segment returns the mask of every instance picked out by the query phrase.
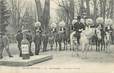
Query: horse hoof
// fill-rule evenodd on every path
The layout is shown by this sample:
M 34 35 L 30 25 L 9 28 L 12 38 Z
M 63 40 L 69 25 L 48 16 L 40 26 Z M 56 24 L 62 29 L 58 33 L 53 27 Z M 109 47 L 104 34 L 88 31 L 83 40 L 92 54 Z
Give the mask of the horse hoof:
M 1 59 L 4 57 L 2 56 L 0 58 Z
M 39 55 L 39 53 L 34 54 L 37 55 Z
M 20 57 L 22 57 L 22 54 L 20 54 Z
M 30 56 L 33 56 L 33 53 L 30 53 Z

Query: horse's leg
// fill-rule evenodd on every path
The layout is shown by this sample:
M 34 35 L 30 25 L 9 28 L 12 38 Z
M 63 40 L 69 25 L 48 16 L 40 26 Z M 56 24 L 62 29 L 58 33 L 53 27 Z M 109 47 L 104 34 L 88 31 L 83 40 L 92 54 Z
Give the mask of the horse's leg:
M 63 50 L 62 49 L 61 46 L 62 48 L 61 43 L 62 42 L 59 42 L 59 51 Z
M 103 49 L 103 40 L 101 38 L 100 45 L 100 51 L 104 50 Z
M 39 55 L 40 50 L 41 46 L 41 42 L 40 40 L 38 45 L 37 43 L 37 48 L 38 46 L 37 51 L 37 55 Z
M 52 47 L 53 43 L 52 45 L 52 41 L 51 39 L 49 45 L 50 43 L 50 48 L 52 52 L 53 48 Z
M 96 39 L 96 51 L 98 51 L 98 39 Z
M 30 56 L 33 56 L 32 49 L 31 51 L 31 46 L 32 42 L 29 42 L 30 46 L 29 44 L 29 52 Z
M 105 52 L 105 43 L 103 39 L 103 49 Z
M 68 50 L 67 45 L 68 45 L 67 42 L 68 43 L 66 38 L 65 42 L 66 41 L 66 50 Z
M 54 44 L 54 40 L 52 40 L 52 46 L 51 47 L 53 51 L 54 47 L 53 49 Z
M 65 47 L 66 43 L 65 45 L 65 40 L 63 40 L 64 50 L 66 49 Z
M 101 44 L 101 50 L 102 52 L 104 48 L 105 51 L 105 46 L 104 39 L 102 37 Z
M 92 43 L 92 38 L 90 41 L 91 52 L 93 50 Z
M 97 45 L 97 51 L 100 51 L 101 42 L 102 41 L 98 40 Z
M 106 52 L 107 54 L 108 45 L 106 41 L 105 53 Z
M 56 39 L 55 43 L 56 47 L 56 51 L 58 46 L 58 41 Z
M 70 52 L 73 48 L 73 42 L 71 38 L 70 41 Z
M 64 50 L 67 50 L 67 41 L 68 40 L 64 39 Z

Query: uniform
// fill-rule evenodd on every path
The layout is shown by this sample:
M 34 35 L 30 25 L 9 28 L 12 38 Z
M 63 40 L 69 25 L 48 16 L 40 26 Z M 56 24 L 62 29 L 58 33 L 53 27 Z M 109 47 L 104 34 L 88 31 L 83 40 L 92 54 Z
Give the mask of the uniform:
M 7 36 L 8 35 L 3 35 L 0 39 L 1 43 L 0 41 L 1 44 L 0 45 L 1 46 L 0 53 L 1 58 L 2 58 L 2 54 L 4 49 L 6 49 L 6 53 L 7 52 L 9 57 L 13 57 L 10 52 L 9 49 L 9 40 Z
M 19 31 L 16 36 L 16 39 L 18 43 L 18 47 L 20 52 L 20 56 L 22 56 L 21 43 L 23 39 L 23 33 Z
M 41 33 L 42 33 L 41 29 L 37 29 L 36 32 L 34 39 L 35 47 L 35 55 L 39 55 L 40 50 L 41 46 L 41 37 L 42 37 Z
M 112 32 L 112 30 L 113 30 L 111 26 L 107 26 L 106 28 L 105 26 L 105 31 L 108 32 Z
M 105 32 L 106 32 L 110 33 L 111 39 L 112 41 L 113 39 L 112 34 L 113 28 L 111 26 L 107 26 L 106 28 L 105 26 Z
M 80 41 L 80 36 L 81 30 L 85 30 L 85 28 L 84 24 L 80 22 L 76 22 L 74 25 L 74 31 L 76 31 L 75 37 L 77 37 L 77 43 L 80 44 L 79 39 Z

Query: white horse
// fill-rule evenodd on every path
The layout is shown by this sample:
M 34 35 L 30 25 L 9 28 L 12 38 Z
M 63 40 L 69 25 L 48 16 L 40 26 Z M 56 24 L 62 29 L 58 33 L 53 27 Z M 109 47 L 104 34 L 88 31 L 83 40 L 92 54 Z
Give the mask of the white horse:
M 111 39 L 112 26 L 111 28 L 111 26 L 113 23 L 112 19 L 108 18 L 109 19 L 105 19 L 105 27 L 106 25 L 105 30 L 105 35 L 104 39 L 105 43 L 105 50 L 106 52 L 110 52 Z
M 105 51 L 108 52 L 110 51 L 111 40 L 111 36 L 109 35 L 112 35 L 108 32 L 105 32 L 105 34 L 106 34 L 104 39 L 105 43 Z
M 90 47 L 90 43 L 89 45 L 90 40 L 93 36 L 94 34 L 95 36 L 95 29 L 93 28 L 87 27 L 89 28 L 86 28 L 83 32 L 82 30 L 80 41 L 80 45 L 82 53 L 81 55 L 85 55 L 83 56 L 87 57 L 87 53 Z
M 89 42 L 90 38 L 92 38 L 94 34 L 95 36 L 95 28 L 93 28 L 87 27 L 86 29 L 81 32 L 80 43 L 79 47 L 77 41 L 77 40 L 75 36 L 73 35 L 75 35 L 75 31 L 71 33 L 70 38 L 71 49 L 76 50 L 77 55 L 78 54 L 78 50 L 76 48 L 80 47 L 78 48 L 80 48 L 82 52 L 82 56 L 83 55 L 87 56 L 87 52 L 90 46 Z
M 75 36 L 73 36 L 77 33 L 75 31 L 71 33 L 70 36 L 70 48 L 74 50 L 75 50 L 76 47 L 77 49 L 77 44 L 78 46 L 77 41 L 77 40 Z

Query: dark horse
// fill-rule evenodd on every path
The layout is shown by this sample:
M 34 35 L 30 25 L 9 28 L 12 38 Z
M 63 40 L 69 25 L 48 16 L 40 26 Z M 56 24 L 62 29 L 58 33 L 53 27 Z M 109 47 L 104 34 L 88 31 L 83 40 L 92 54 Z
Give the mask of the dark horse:
M 52 51 L 53 49 L 54 44 L 56 37 L 56 28 L 50 28 L 49 33 L 48 41 L 51 48 Z
M 56 37 L 56 41 L 55 39 L 56 43 L 56 47 L 57 49 L 57 44 L 59 44 L 59 49 L 61 52 L 62 48 L 62 42 L 64 45 L 64 51 L 66 49 L 67 51 L 67 38 L 66 29 L 64 27 L 60 27 L 60 28 L 57 32 Z
M 96 28 L 95 32 L 96 36 L 96 51 L 103 51 L 103 47 L 105 50 L 105 43 L 104 39 L 105 35 L 105 31 L 103 29 L 102 25 L 100 25 Z

